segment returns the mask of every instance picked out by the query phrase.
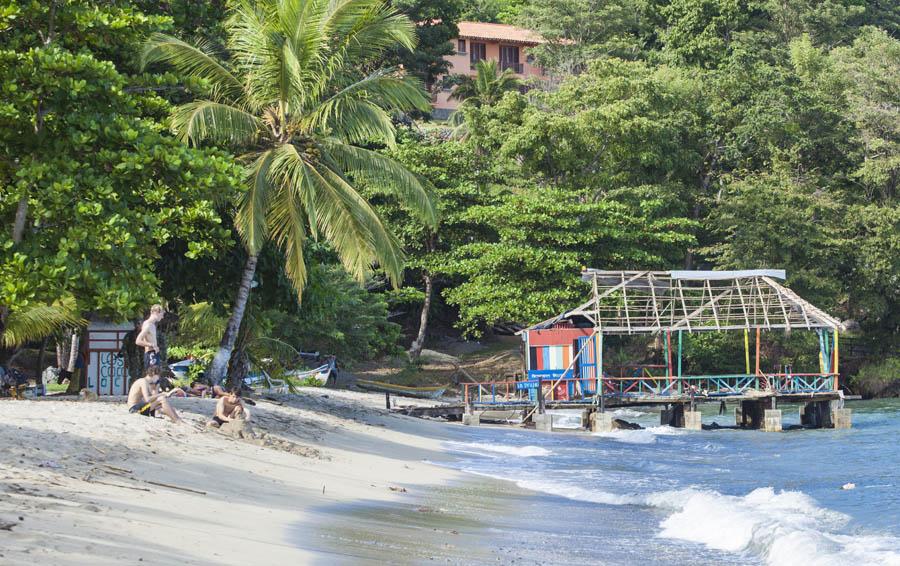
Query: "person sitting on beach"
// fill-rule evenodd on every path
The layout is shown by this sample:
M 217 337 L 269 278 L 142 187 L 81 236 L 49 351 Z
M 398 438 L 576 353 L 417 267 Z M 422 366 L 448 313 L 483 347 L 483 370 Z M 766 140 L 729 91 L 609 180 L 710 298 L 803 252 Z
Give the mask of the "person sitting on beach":
M 158 390 L 169 394 L 169 396 L 182 397 L 186 397 L 188 394 L 185 388 L 179 387 L 166 375 L 161 375 L 161 376 L 157 385 Z
M 137 413 L 149 417 L 155 416 L 158 411 L 168 417 L 174 422 L 181 422 L 180 417 L 168 401 L 171 392 L 159 392 L 158 384 L 161 374 L 161 369 L 158 365 L 149 368 L 145 377 L 136 380 L 130 388 L 127 401 L 130 413 Z
M 241 390 L 240 386 L 235 386 L 230 389 L 227 394 L 219 398 L 212 421 L 217 427 L 231 421 L 238 420 L 250 421 L 250 412 L 246 407 L 241 397 Z
M 208 385 L 202 381 L 197 380 L 190 382 L 190 387 L 187 391 L 188 395 L 198 397 L 203 397 L 212 396 L 212 388 Z

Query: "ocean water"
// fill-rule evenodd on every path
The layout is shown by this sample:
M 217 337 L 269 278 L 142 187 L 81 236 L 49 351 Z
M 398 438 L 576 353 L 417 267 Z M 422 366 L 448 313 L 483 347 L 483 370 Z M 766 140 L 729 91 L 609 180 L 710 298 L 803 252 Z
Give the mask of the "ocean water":
M 571 433 L 540 433 L 504 427 L 463 427 L 446 446 L 454 457 L 444 464 L 477 475 L 511 481 L 532 495 L 517 500 L 514 517 L 499 521 L 486 520 L 490 536 L 509 547 L 509 563 L 522 558 L 542 563 L 663 564 L 900 565 L 900 401 L 848 402 L 854 413 L 852 430 L 798 430 L 781 433 L 736 430 L 690 431 L 658 426 L 658 413 L 622 409 L 620 417 L 644 425 L 646 429 L 605 434 Z M 716 406 L 703 407 L 703 423 L 733 424 L 733 415 L 716 416 Z M 796 405 L 783 405 L 784 425 L 800 423 Z M 856 484 L 854 489 L 841 489 L 847 483 Z

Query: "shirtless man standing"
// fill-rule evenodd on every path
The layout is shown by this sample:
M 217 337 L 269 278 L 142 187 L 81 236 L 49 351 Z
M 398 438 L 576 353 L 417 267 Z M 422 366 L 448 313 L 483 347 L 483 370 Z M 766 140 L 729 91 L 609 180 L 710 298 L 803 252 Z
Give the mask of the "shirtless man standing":
M 155 303 L 150 310 L 150 316 L 143 323 L 140 332 L 136 338 L 135 343 L 138 346 L 144 348 L 144 365 L 145 369 L 159 365 L 159 350 L 157 338 L 157 323 L 161 321 L 165 315 L 165 311 L 161 305 Z
M 154 416 L 158 410 L 175 422 L 182 421 L 174 408 L 169 404 L 168 399 L 172 392 L 159 392 L 157 385 L 162 372 L 158 365 L 148 369 L 146 376 L 135 381 L 130 388 L 127 401 L 130 413 L 136 413 L 149 417 Z

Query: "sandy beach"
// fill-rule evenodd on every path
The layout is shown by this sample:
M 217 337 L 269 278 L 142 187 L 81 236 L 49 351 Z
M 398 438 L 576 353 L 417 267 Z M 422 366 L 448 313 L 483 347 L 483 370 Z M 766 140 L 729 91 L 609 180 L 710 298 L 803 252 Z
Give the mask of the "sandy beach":
M 235 438 L 205 426 L 215 403 L 208 399 L 174 399 L 174 404 L 187 422 L 180 424 L 128 414 L 123 402 L 62 400 L 10 401 L 0 402 L 0 562 L 7 564 L 286 564 L 355 561 L 361 554 L 342 554 L 340 540 L 306 544 L 324 533 L 353 531 L 359 509 L 412 509 L 436 487 L 460 478 L 457 472 L 425 462 L 442 458 L 440 443 L 448 431 L 448 425 L 388 414 L 381 395 L 307 388 L 301 395 L 279 397 L 281 404 L 260 400 L 252 410 L 256 438 Z M 428 530 L 441 536 L 439 523 Z

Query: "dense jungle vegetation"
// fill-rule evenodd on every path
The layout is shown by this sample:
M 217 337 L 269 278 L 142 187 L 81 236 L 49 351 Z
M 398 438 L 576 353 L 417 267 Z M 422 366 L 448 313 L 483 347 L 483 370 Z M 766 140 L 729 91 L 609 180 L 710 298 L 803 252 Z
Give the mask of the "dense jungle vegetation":
M 238 348 L 230 367 L 296 350 L 331 352 L 347 363 L 439 345 L 448 336 L 475 339 L 550 316 L 585 299 L 587 290 L 577 277 L 581 267 L 676 269 L 785 268 L 788 287 L 847 323 L 844 370 L 876 388 L 896 376 L 900 352 L 900 3 L 875 0 L 402 0 L 291 1 L 258 0 L 0 0 L 0 363 L 88 318 L 139 319 L 155 301 L 168 304 L 172 331 L 184 319 L 195 329 L 176 338 L 177 352 L 212 357 L 224 332 Z M 521 83 L 491 68 L 469 83 L 444 75 L 458 20 L 508 23 L 536 30 L 548 41 L 530 50 L 546 76 Z M 687 349 L 689 370 L 726 364 L 740 339 L 693 338 Z M 431 120 L 427 99 L 447 80 L 465 84 L 459 113 L 448 123 Z

